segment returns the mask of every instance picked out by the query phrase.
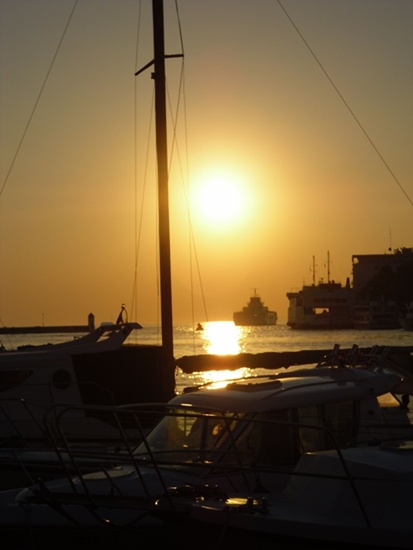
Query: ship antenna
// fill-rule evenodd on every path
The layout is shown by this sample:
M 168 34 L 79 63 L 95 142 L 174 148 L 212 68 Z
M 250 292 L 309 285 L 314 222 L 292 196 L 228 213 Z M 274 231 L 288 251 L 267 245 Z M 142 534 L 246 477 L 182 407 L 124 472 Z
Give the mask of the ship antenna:
M 313 266 L 312 271 L 313 281 L 313 285 L 314 287 L 316 283 L 315 278 L 316 280 L 315 269 L 316 267 L 315 262 L 315 257 L 313 254 Z
M 327 253 L 327 282 L 330 283 L 330 254 L 328 250 Z

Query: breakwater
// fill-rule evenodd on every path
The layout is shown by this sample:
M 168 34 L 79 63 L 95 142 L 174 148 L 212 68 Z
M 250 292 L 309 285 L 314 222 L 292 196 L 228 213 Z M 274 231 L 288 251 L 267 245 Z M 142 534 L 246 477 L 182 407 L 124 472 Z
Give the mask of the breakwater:
M 86 325 L 73 325 L 71 326 L 38 326 L 16 327 L 0 327 L 0 334 L 29 334 L 70 333 L 85 333 L 90 332 L 90 327 Z

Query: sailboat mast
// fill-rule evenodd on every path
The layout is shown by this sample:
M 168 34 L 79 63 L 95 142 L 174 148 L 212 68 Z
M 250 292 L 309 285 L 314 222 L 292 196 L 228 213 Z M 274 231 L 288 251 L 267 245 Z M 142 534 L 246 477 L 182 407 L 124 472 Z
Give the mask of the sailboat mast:
M 158 175 L 158 199 L 159 233 L 160 275 L 161 305 L 161 315 L 163 358 L 167 366 L 173 363 L 173 330 L 172 307 L 171 271 L 170 248 L 169 207 L 167 146 L 166 103 L 165 80 L 164 18 L 163 11 L 163 0 L 152 0 L 154 36 L 154 64 L 155 102 L 156 140 Z

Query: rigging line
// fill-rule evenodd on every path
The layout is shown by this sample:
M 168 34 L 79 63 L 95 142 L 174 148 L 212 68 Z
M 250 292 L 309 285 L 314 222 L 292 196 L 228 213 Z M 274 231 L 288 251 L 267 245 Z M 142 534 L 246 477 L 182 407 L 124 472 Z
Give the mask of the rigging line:
M 31 123 L 38 105 L 42 96 L 52 70 L 57 57 L 70 24 L 79 0 L 75 0 L 75 2 L 56 50 L 53 57 L 45 78 L 41 87 L 38 95 L 19 143 L 11 163 L 0 190 L 0 197 L 2 196 L 18 156 Z
M 200 286 L 202 299 L 206 322 L 208 322 L 208 314 L 206 305 L 205 296 L 202 279 L 201 275 L 200 268 L 199 260 L 197 250 L 195 244 L 195 240 L 191 218 L 189 215 L 190 234 L 192 246 L 194 253 L 195 258 L 195 262 L 197 270 L 198 278 Z
M 188 213 L 188 219 L 190 235 L 190 243 L 191 247 L 190 251 L 191 261 L 192 262 L 192 248 L 195 258 L 195 262 L 202 299 L 205 319 L 208 323 L 208 315 L 203 284 L 201 275 L 200 266 L 197 250 L 195 244 L 195 238 L 193 230 L 192 218 L 191 216 L 188 191 L 186 194 L 186 201 Z M 186 99 L 185 75 L 183 73 L 183 88 L 184 118 L 185 131 L 186 141 L 185 145 L 186 149 L 187 169 L 186 168 L 187 176 L 187 182 L 189 181 L 188 154 L 188 143 L 187 139 L 188 133 Z M 180 39 L 181 43 L 181 50 L 184 56 L 185 56 L 184 44 L 180 17 L 177 0 L 175 0 Z M 191 264 L 191 279 L 192 277 L 192 263 Z M 194 312 L 193 314 L 193 324 L 194 322 Z
M 184 47 L 183 38 L 182 29 L 179 11 L 178 4 L 177 0 L 175 0 L 175 7 L 177 16 L 177 20 L 179 32 L 181 48 L 181 50 L 184 57 L 185 52 L 184 51 Z
M 185 132 L 186 139 L 188 134 L 187 128 L 185 82 L 185 70 L 184 55 L 182 57 L 182 64 L 178 96 L 178 101 L 175 115 L 173 119 L 173 138 L 172 151 L 176 150 L 178 157 L 178 161 L 182 175 L 183 173 L 182 163 L 178 145 L 176 127 L 177 129 L 178 113 L 179 107 L 181 100 L 181 95 L 183 98 L 184 108 Z M 192 266 L 192 250 L 194 252 L 198 278 L 201 292 L 205 317 L 208 322 L 208 315 L 206 305 L 205 297 L 200 270 L 199 261 L 195 245 L 195 240 L 190 212 L 188 193 L 184 186 L 185 197 L 188 215 L 188 220 L 190 236 L 190 244 L 191 282 L 191 297 L 194 293 L 193 289 Z M 183 55 L 184 50 L 181 28 L 179 17 L 179 13 L 177 11 L 179 30 L 180 28 L 181 44 L 181 49 Z M 168 91 L 168 100 L 170 111 L 172 112 L 169 90 Z M 189 180 L 188 176 L 189 170 L 187 161 L 186 175 L 186 181 Z M 188 151 L 187 138 L 186 141 L 186 159 L 188 159 Z M 192 302 L 192 312 L 193 314 L 192 321 L 194 324 L 194 305 Z M 172 163 L 172 153 L 171 155 L 170 164 Z
M 189 202 L 189 196 L 188 191 L 184 189 L 187 208 L 190 237 L 190 270 L 191 290 L 192 302 L 191 306 L 192 318 L 192 323 L 195 324 L 195 311 L 193 298 L 194 292 L 193 272 L 192 268 L 193 262 L 193 254 L 195 257 L 195 264 L 197 269 L 198 279 L 200 287 L 205 318 L 208 323 L 208 316 L 203 285 L 200 270 L 200 266 L 196 248 Z M 186 156 L 186 175 L 187 186 L 189 181 L 188 152 L 188 140 L 187 142 L 188 130 L 187 119 L 186 115 L 187 111 L 186 104 L 185 84 L 184 63 L 182 66 L 182 83 L 183 81 L 182 91 L 184 107 L 184 122 L 186 141 L 185 140 Z M 180 40 L 183 57 L 185 57 L 184 45 L 181 22 L 177 0 L 175 0 L 175 4 L 179 31 Z M 194 350 L 195 348 L 195 339 L 194 341 Z
M 135 271 L 134 292 L 136 298 L 137 286 L 137 266 L 140 253 L 143 219 L 143 215 L 146 191 L 148 176 L 148 170 L 151 145 L 151 133 L 154 115 L 154 91 L 153 89 L 152 96 L 151 108 L 149 117 L 148 134 L 143 177 L 143 181 L 140 204 L 140 211 L 138 216 L 137 209 L 138 198 L 137 187 L 137 175 L 136 173 L 135 188 L 135 262 Z M 135 152 L 136 172 L 137 170 L 137 158 L 136 145 Z M 136 120 L 136 115 L 135 118 L 135 124 L 137 127 Z M 135 108 L 136 110 L 136 103 Z
M 413 202 L 412 200 L 379 150 L 346 100 L 334 82 L 325 69 L 315 53 L 294 22 L 281 2 L 281 0 L 276 0 L 297 33 L 332 86 L 347 109 L 363 133 L 386 168 L 400 189 L 407 199 L 411 206 L 413 206 Z
M 171 149 L 171 153 L 169 161 L 168 172 L 168 176 L 169 176 L 172 163 L 173 153 L 177 144 L 176 129 L 177 129 L 178 117 L 179 110 L 182 93 L 183 85 L 184 63 L 185 59 L 184 57 L 182 35 L 178 9 L 177 5 L 177 1 L 175 0 L 175 5 L 177 13 L 178 25 L 180 33 L 181 51 L 183 53 L 166 57 L 173 57 L 182 58 L 181 69 L 178 90 L 178 100 L 176 105 L 175 114 L 173 112 L 169 90 L 167 85 L 167 94 L 169 109 L 172 114 L 172 120 L 173 136 Z M 179 156 L 179 150 L 178 152 L 178 158 Z
M 140 209 L 138 214 L 138 153 L 138 103 L 137 78 L 134 81 L 135 86 L 134 123 L 134 134 L 135 138 L 134 157 L 134 205 L 135 211 L 134 228 L 135 232 L 134 255 L 134 277 L 131 302 L 132 306 L 131 316 L 134 311 L 136 319 L 138 318 L 138 265 L 141 247 L 145 200 L 148 178 L 152 130 L 155 106 L 155 90 L 152 86 L 152 97 L 148 125 L 148 129 L 142 179 L 142 187 L 140 199 Z M 142 11 L 142 0 L 140 0 L 138 12 L 136 44 L 135 61 L 135 69 L 134 74 L 137 76 L 138 59 L 140 54 Z M 161 335 L 160 333 L 159 312 L 160 308 L 159 303 L 159 277 L 158 262 L 156 261 L 155 266 L 156 274 L 157 304 L 156 306 L 157 318 L 156 324 L 157 330 L 156 336 L 158 343 Z M 155 250 L 159 249 L 157 241 L 155 244 Z M 155 218 L 158 215 L 156 207 L 155 209 Z
M 135 318 L 138 319 L 138 264 L 140 255 L 144 212 L 145 200 L 148 179 L 149 163 L 151 148 L 151 139 L 155 105 L 155 90 L 153 86 L 152 91 L 152 97 L 148 125 L 148 132 L 146 142 L 146 149 L 142 180 L 142 187 L 140 199 L 140 210 L 138 214 L 138 156 L 137 152 L 138 148 L 138 105 L 137 78 L 135 78 L 135 102 L 134 109 L 135 117 L 134 124 L 135 146 L 134 171 L 135 189 L 134 198 L 135 214 L 134 227 L 135 231 L 134 272 L 134 277 L 131 302 L 132 306 L 131 315 L 135 312 Z M 139 4 L 135 59 L 135 69 L 134 74 L 137 76 L 136 68 L 138 67 L 138 61 L 140 50 L 140 35 L 142 16 L 142 0 L 140 0 Z M 156 262 L 155 266 L 156 274 L 157 306 L 156 304 L 157 318 L 156 326 L 157 330 L 156 337 L 158 342 L 161 336 L 160 332 L 159 313 L 160 308 L 159 303 L 159 297 L 160 293 L 159 286 L 159 278 L 158 263 Z M 155 244 L 155 250 L 159 249 L 157 241 Z M 155 209 L 155 218 L 158 215 L 156 207 Z
M 196 248 L 191 215 L 188 190 L 184 187 L 184 191 L 187 211 L 190 236 L 190 254 L 192 259 L 192 249 L 193 249 L 197 271 L 198 278 L 200 286 L 203 303 L 204 312 L 206 320 L 208 322 L 208 317 L 203 286 L 202 281 L 198 256 Z M 181 84 L 180 93 L 183 97 L 184 106 L 185 136 L 187 137 L 188 133 L 187 127 L 186 108 L 185 80 L 184 71 L 184 62 L 182 63 Z M 174 145 L 176 147 L 181 174 L 183 173 L 181 158 L 177 144 L 176 133 L 176 125 L 174 125 Z M 186 140 L 186 159 L 188 159 L 188 149 L 187 138 Z M 186 174 L 187 172 L 186 181 L 188 182 L 189 178 L 188 175 L 189 171 L 187 162 Z M 192 280 L 192 261 L 191 263 L 191 282 Z M 193 296 L 193 285 L 191 285 L 191 291 Z M 192 320 L 194 323 L 194 315 Z
M 134 160 L 134 240 L 134 273 L 132 293 L 131 304 L 132 304 L 131 311 L 132 319 L 134 314 L 138 317 L 137 286 L 138 276 L 137 269 L 140 246 L 140 239 L 142 223 L 142 212 L 143 206 L 141 203 L 141 209 L 140 216 L 138 216 L 137 209 L 137 198 L 138 166 L 137 145 L 138 125 L 137 121 L 138 117 L 137 100 L 137 79 L 135 76 L 134 83 Z M 138 4 L 137 28 L 135 52 L 135 69 L 137 68 L 140 46 L 142 11 L 142 0 Z M 146 179 L 144 178 L 144 188 Z

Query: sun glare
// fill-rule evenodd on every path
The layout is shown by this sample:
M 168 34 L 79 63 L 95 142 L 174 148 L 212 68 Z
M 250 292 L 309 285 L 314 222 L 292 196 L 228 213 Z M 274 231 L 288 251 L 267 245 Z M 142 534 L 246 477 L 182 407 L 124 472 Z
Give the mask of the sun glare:
M 234 326 L 233 322 L 225 321 L 206 323 L 203 336 L 204 342 L 204 348 L 209 354 L 226 355 L 237 354 L 241 352 L 241 348 L 240 341 L 242 336 L 241 327 Z
M 246 211 L 248 202 L 246 189 L 242 177 L 238 174 L 222 170 L 206 174 L 197 182 L 194 198 L 194 202 L 197 218 L 219 227 L 229 226 L 240 222 L 243 218 Z
M 225 321 L 205 322 L 203 331 L 200 335 L 203 341 L 203 348 L 208 354 L 221 355 L 232 355 L 242 353 L 242 347 L 243 327 L 235 326 L 233 322 Z M 204 383 L 212 383 L 211 388 L 225 387 L 230 381 L 244 377 L 249 374 L 249 368 L 241 367 L 235 370 L 218 370 L 204 371 L 203 378 Z

